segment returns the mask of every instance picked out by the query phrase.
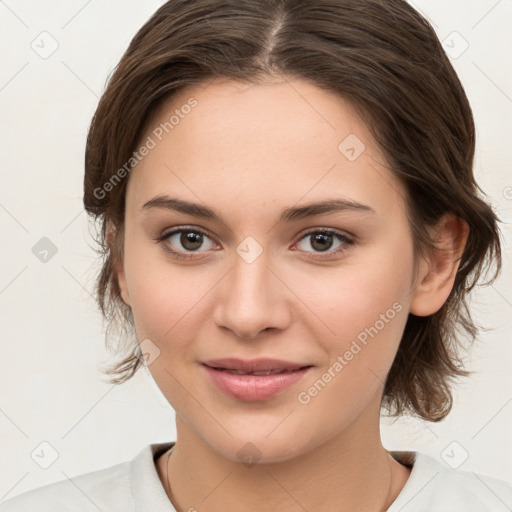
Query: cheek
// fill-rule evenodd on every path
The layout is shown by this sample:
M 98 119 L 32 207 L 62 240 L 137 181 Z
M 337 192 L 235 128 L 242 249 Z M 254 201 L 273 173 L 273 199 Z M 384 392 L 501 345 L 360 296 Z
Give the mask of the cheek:
M 316 419 L 318 429 L 337 431 L 347 425 L 365 409 L 371 401 L 379 400 L 378 396 L 383 392 L 386 376 L 394 360 L 408 315 L 407 308 L 398 300 L 393 300 L 392 293 L 384 293 L 380 295 L 362 295 L 358 298 L 347 295 L 339 299 L 338 306 L 333 314 L 327 321 L 334 331 L 336 335 L 328 335 L 321 338 L 317 337 L 317 344 L 321 345 L 325 354 L 324 363 L 298 391 L 296 399 L 303 412 Z
M 143 248 L 143 244 L 130 244 L 127 240 L 125 263 L 126 276 L 132 310 L 139 340 L 147 338 L 154 339 L 156 343 L 162 346 L 165 339 L 172 339 L 179 343 L 188 338 L 187 333 L 197 322 L 192 321 L 200 309 L 203 301 L 215 284 L 214 272 L 206 267 L 201 268 L 190 266 L 179 266 L 171 262 L 160 248 Z
M 398 309 L 407 311 L 410 301 L 410 285 L 412 274 L 412 250 L 407 250 L 407 240 L 400 246 L 403 250 L 398 251 L 392 248 L 376 247 L 372 250 L 347 259 L 345 263 L 336 268 L 332 267 L 302 275 L 300 279 L 296 278 L 290 282 L 300 283 L 300 296 L 309 307 L 318 319 L 328 326 L 331 340 L 339 340 L 332 345 L 336 349 L 343 348 L 345 343 L 378 322 L 377 327 L 382 327 L 381 318 L 394 320 Z M 396 322 L 385 323 L 387 333 L 400 334 L 400 327 L 395 327 Z M 289 275 L 289 280 L 294 276 Z
M 317 334 L 316 338 L 326 355 L 323 371 L 331 371 L 325 378 L 332 392 L 341 397 L 360 396 L 373 394 L 384 379 L 395 357 L 408 316 L 410 300 L 410 283 L 413 267 L 412 250 L 404 239 L 399 251 L 390 247 L 379 247 L 357 260 L 347 260 L 347 265 L 321 275 L 317 272 L 314 278 L 305 279 L 302 292 L 308 298 L 306 302 L 315 315 L 309 315 L 309 329 Z M 318 319 L 330 329 L 322 329 L 323 335 L 319 337 Z M 333 368 L 336 361 L 340 364 Z

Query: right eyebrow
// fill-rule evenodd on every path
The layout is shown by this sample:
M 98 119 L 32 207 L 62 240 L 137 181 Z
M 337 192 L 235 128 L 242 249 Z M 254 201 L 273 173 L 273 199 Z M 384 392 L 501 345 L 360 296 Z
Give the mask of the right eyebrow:
M 341 211 L 358 211 L 368 213 L 376 213 L 374 209 L 369 206 L 347 199 L 331 199 L 326 201 L 311 203 L 303 206 L 286 208 L 281 212 L 278 223 L 288 222 L 300 220 L 318 215 Z M 142 210 L 157 208 L 167 209 L 176 211 L 197 217 L 210 219 L 224 223 L 221 215 L 211 208 L 203 205 L 182 200 L 164 195 L 159 195 L 149 200 L 142 206 Z

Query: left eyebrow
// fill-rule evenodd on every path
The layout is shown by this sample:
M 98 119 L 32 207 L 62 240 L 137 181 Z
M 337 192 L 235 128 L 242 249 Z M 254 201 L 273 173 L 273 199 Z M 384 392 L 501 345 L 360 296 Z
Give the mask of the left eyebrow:
M 303 206 L 286 208 L 281 212 L 278 223 L 295 221 L 304 219 L 318 215 L 336 212 L 351 211 L 356 211 L 366 213 L 376 213 L 374 209 L 369 206 L 351 200 L 343 199 L 333 199 L 325 201 L 312 203 Z M 163 195 L 159 195 L 144 203 L 142 209 L 162 208 L 177 211 L 194 216 L 223 222 L 221 215 L 214 210 L 206 206 Z
M 331 213 L 341 211 L 356 211 L 376 214 L 375 210 L 369 206 L 351 200 L 341 199 L 332 199 L 327 201 L 312 203 L 299 207 L 287 208 L 280 214 L 279 222 L 286 222 L 300 220 L 317 215 Z

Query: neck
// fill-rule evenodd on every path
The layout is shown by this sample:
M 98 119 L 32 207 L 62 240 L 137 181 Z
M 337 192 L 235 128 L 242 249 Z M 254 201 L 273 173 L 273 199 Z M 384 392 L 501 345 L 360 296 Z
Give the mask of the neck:
M 381 444 L 379 426 L 379 415 L 364 412 L 359 419 L 342 432 L 311 450 L 305 450 L 291 459 L 276 463 L 247 465 L 241 462 L 235 462 L 220 455 L 200 438 L 178 416 L 176 421 L 178 437 L 170 460 L 166 455 L 159 458 L 158 469 L 165 489 L 178 512 L 206 509 L 210 512 L 233 510 L 244 512 L 256 510 L 279 510 L 283 512 L 302 512 L 307 509 L 322 512 L 361 510 L 370 512 L 385 511 L 397 497 L 408 478 L 410 470 L 393 459 Z

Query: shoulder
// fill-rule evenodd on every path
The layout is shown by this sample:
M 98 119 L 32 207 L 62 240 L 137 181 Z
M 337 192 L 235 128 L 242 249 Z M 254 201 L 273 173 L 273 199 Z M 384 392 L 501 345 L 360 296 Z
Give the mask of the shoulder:
M 36 505 L 39 512 L 65 512 L 79 510 L 84 512 L 101 510 L 105 512 L 112 510 L 118 510 L 121 503 L 123 510 L 129 511 L 133 510 L 128 499 L 130 492 L 129 473 L 128 469 L 129 463 L 125 462 L 111 467 L 69 478 L 34 489 L 8 500 L 0 505 L 0 512 L 34 512 Z
M 172 446 L 174 442 L 148 444 L 131 460 L 103 469 L 69 478 L 23 493 L 0 504 L 0 512 L 65 512 L 99 512 L 112 512 L 116 511 L 131 512 L 142 510 L 170 510 L 167 496 L 158 476 L 154 462 L 154 458 Z
M 72 477 L 28 491 L 5 501 L 0 504 L 0 512 L 60 512 L 80 511 L 85 512 L 94 511 L 111 512 L 115 511 L 132 512 L 136 510 L 146 509 L 148 502 L 151 506 L 164 504 L 167 498 L 158 476 L 153 458 L 175 444 L 167 442 L 147 445 L 131 460 L 106 468 Z
M 400 510 L 404 512 L 446 512 L 456 510 L 463 510 L 467 512 L 498 512 L 512 509 L 512 484 L 507 482 L 470 471 L 455 470 L 439 462 L 430 456 L 419 452 L 412 452 L 414 464 L 408 481 L 400 494 L 388 511 L 393 512 Z
M 0 512 L 26 512 L 33 511 L 36 504 L 39 512 L 65 512 L 73 510 L 88 511 L 96 511 L 101 510 L 105 512 L 115 509 L 119 504 L 119 500 L 123 498 L 123 506 L 126 502 L 125 510 L 130 511 L 129 502 L 125 499 L 129 494 L 129 474 L 128 469 L 129 463 L 125 462 L 105 469 L 83 474 L 53 483 L 31 490 L 4 502 L 0 506 Z

